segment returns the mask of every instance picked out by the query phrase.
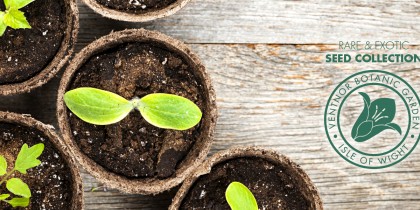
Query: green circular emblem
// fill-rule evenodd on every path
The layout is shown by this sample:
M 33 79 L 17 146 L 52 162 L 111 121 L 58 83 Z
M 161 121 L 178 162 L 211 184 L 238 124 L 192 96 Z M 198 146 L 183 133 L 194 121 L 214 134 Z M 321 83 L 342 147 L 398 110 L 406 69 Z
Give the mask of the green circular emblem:
M 350 163 L 363 168 L 376 169 L 388 167 L 398 163 L 408 156 L 415 148 L 420 138 L 420 128 L 419 97 L 412 87 L 407 82 L 397 75 L 385 71 L 375 70 L 368 70 L 351 75 L 339 84 L 333 91 L 328 100 L 324 115 L 324 123 L 325 129 L 329 142 L 340 156 Z

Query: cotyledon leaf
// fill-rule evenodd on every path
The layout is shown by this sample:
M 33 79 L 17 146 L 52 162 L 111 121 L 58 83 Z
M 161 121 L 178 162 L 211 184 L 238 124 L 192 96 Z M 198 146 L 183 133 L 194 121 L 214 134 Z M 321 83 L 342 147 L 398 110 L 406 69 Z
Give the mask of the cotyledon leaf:
M 10 194 L 0 194 L 0 201 L 3 200 L 4 200 L 10 197 Z
M 142 98 L 137 102 L 139 104 L 136 105 L 145 120 L 151 124 L 157 127 L 168 129 L 181 130 L 186 130 L 193 127 L 199 123 L 202 117 L 202 113 L 199 107 L 191 101 L 183 97 L 175 95 L 162 93 L 156 93 L 154 94 L 150 94 Z
M 84 121 L 92 124 L 99 125 L 107 125 L 119 122 L 127 116 L 134 107 L 131 102 L 120 96 L 114 93 L 107 91 L 94 88 L 86 87 L 82 87 L 66 92 L 64 96 L 64 100 L 68 108 L 77 116 Z
M 258 210 L 258 205 L 256 200 L 253 194 L 252 193 L 246 186 L 239 182 L 232 182 L 228 187 L 226 190 L 225 195 L 227 201 L 232 210 Z

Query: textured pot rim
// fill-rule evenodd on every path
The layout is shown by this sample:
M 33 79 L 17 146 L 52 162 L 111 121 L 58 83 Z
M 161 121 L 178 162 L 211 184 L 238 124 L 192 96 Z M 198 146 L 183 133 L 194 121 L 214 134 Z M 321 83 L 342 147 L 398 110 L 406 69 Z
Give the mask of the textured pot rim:
M 165 17 L 172 15 L 177 12 L 185 6 L 190 0 L 179 0 L 162 9 L 155 11 L 149 12 L 142 14 L 138 14 L 130 13 L 109 8 L 99 3 L 95 0 L 83 0 L 84 3 L 97 13 L 105 17 L 117 20 L 131 22 L 146 22 Z
M 214 90 L 211 84 L 211 80 L 199 58 L 183 43 L 158 32 L 150 31 L 143 29 L 132 29 L 112 33 L 97 40 L 90 44 L 74 57 L 65 71 L 59 86 L 57 102 L 57 115 L 60 127 L 64 140 L 80 164 L 91 174 L 101 182 L 110 187 L 127 193 L 146 194 L 156 194 L 170 189 L 180 184 L 185 178 L 189 174 L 205 160 L 212 144 L 217 117 L 217 110 Z M 74 140 L 68 120 L 67 109 L 62 99 L 69 86 L 74 74 L 89 58 L 98 53 L 110 48 L 124 43 L 133 41 L 144 42 L 157 42 L 165 45 L 169 50 L 174 51 L 186 59 L 194 67 L 198 77 L 199 77 L 206 92 L 204 93 L 208 101 L 206 104 L 207 116 L 202 122 L 206 124 L 207 129 L 202 131 L 200 138 L 194 144 L 187 155 L 180 164 L 174 175 L 165 179 L 149 178 L 131 179 L 111 172 L 98 164 L 81 152 Z
M 9 123 L 18 124 L 23 126 L 32 127 L 42 132 L 47 136 L 49 141 L 53 144 L 55 148 L 62 156 L 68 166 L 69 166 L 72 178 L 72 195 L 71 208 L 69 209 L 76 210 L 83 210 L 84 208 L 83 186 L 79 168 L 67 146 L 63 143 L 60 137 L 54 131 L 52 126 L 48 126 L 37 120 L 33 118 L 28 115 L 19 114 L 8 112 L 4 112 L 0 111 L 0 121 Z
M 61 43 L 60 48 L 48 65 L 38 73 L 32 77 L 22 82 L 0 85 L 0 95 L 9 95 L 29 92 L 34 89 L 43 85 L 53 78 L 62 67 L 66 64 L 70 57 L 73 53 L 74 47 L 77 37 L 79 26 L 79 14 L 76 2 L 76 0 L 64 0 L 66 7 L 66 19 L 67 25 L 64 37 Z
M 191 187 L 200 176 L 207 174 L 211 172 L 212 167 L 218 164 L 227 160 L 244 157 L 258 157 L 266 159 L 274 163 L 282 165 L 286 167 L 296 175 L 301 177 L 298 178 L 302 181 L 300 187 L 307 187 L 308 193 L 309 193 L 308 197 L 313 203 L 315 209 L 322 210 L 323 206 L 322 201 L 317 190 L 317 189 L 310 179 L 308 175 L 295 163 L 287 157 L 278 153 L 273 150 L 268 150 L 263 148 L 255 147 L 233 147 L 233 148 L 219 152 L 215 154 L 203 164 L 195 170 L 187 177 L 174 198 L 169 210 L 175 210 L 179 209 L 181 205 L 183 200 L 188 193 Z

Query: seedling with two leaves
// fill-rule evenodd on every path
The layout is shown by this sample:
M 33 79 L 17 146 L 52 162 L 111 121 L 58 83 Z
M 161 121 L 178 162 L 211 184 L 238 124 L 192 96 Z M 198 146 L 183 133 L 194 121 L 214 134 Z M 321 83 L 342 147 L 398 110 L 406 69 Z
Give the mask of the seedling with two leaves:
M 35 0 L 3 0 L 5 5 L 6 9 L 5 11 L 0 11 L 0 36 L 2 36 L 8 27 L 10 27 L 14 29 L 18 29 L 31 28 L 31 27 L 26 18 L 24 14 L 24 12 L 20 11 L 20 9 L 26 6 L 34 1 Z
M 0 201 L 5 202 L 9 204 L 13 207 L 27 207 L 29 204 L 31 196 L 31 192 L 29 186 L 19 178 L 8 178 L 16 172 L 19 172 L 23 174 L 27 174 L 27 170 L 35 167 L 41 164 L 41 162 L 38 158 L 42 153 L 44 149 L 44 144 L 40 143 L 30 147 L 26 144 L 23 145 L 17 157 L 13 168 L 9 171 L 7 171 L 7 162 L 4 156 L 0 155 L 0 175 L 2 178 L 0 182 L 0 186 L 6 182 L 6 187 L 9 192 L 17 196 L 10 199 L 11 195 L 7 193 L 0 194 Z
M 183 97 L 175 95 L 162 93 L 156 93 L 147 95 L 140 99 L 136 97 L 130 101 L 114 93 L 108 91 L 87 87 L 82 87 L 66 92 L 64 96 L 64 101 L 67 107 L 77 116 L 82 120 L 88 123 L 98 125 L 107 125 L 116 123 L 122 120 L 134 109 L 139 110 L 143 118 L 149 123 L 160 128 L 178 130 L 186 130 L 192 128 L 200 122 L 202 116 L 201 109 L 191 101 Z

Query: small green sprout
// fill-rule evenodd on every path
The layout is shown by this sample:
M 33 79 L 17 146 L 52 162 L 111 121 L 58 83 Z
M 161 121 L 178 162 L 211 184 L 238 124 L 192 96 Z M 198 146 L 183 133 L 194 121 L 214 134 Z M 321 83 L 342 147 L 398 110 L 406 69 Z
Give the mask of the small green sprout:
M 253 194 L 252 193 L 246 186 L 239 182 L 232 182 L 228 187 L 226 190 L 225 195 L 227 201 L 232 210 L 258 210 L 258 205 L 256 200 Z
M 90 191 L 93 192 L 97 192 L 95 191 L 101 190 L 105 191 L 108 189 L 104 186 L 99 186 L 95 187 L 92 187 Z
M 23 11 L 18 10 L 26 6 L 34 1 L 35 0 L 3 0 L 5 5 L 6 9 L 5 11 L 0 11 L 0 36 L 2 36 L 6 30 L 8 26 L 14 29 L 18 29 L 31 28 L 31 27 L 26 18 Z
M 64 101 L 67 107 L 77 116 L 82 120 L 89 123 L 97 125 L 107 125 L 116 123 L 122 120 L 134 109 L 139 110 L 144 119 L 151 124 L 160 128 L 178 130 L 186 130 L 192 128 L 200 122 L 202 114 L 198 106 L 191 101 L 183 97 L 169 94 L 157 93 L 147 95 L 140 99 L 135 98 L 130 101 L 114 93 L 94 88 L 86 87 L 82 87 L 66 92 L 64 96 Z
M 0 154 L 0 176 L 4 176 L 3 177 L 0 182 L 0 187 L 5 181 L 7 190 L 15 195 L 21 197 L 15 197 L 11 199 L 7 199 L 12 195 L 8 194 L 0 194 L 0 201 L 6 202 L 14 207 L 28 207 L 31 195 L 31 192 L 27 184 L 23 182 L 20 178 L 9 178 L 13 173 L 17 171 L 23 174 L 26 174 L 28 169 L 35 167 L 41 164 L 41 162 L 38 158 L 42 153 L 44 149 L 44 144 L 40 143 L 30 147 L 26 144 L 23 145 L 16 159 L 13 169 L 7 172 L 7 162 L 5 158 Z

